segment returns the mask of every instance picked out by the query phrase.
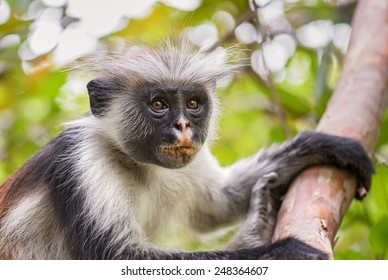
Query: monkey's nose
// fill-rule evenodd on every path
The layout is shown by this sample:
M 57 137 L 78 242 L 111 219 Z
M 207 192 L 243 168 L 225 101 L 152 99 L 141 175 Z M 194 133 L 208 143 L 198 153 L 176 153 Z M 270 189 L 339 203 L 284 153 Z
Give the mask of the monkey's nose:
M 180 146 L 192 146 L 192 142 L 193 132 L 189 121 L 182 117 L 180 119 L 173 124 L 174 131 L 177 137 L 178 142 L 177 145 Z
M 190 128 L 190 123 L 187 121 L 182 119 L 178 121 L 174 124 L 174 128 L 179 131 L 182 132 L 184 132 L 189 126 Z

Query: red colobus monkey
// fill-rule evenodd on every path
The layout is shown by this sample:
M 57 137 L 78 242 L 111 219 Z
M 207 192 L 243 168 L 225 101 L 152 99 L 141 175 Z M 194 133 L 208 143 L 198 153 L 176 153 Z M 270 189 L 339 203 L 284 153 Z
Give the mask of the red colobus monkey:
M 219 113 L 219 104 L 215 92 L 218 79 L 230 74 L 234 67 L 226 62 L 224 54 L 218 51 L 208 52 L 194 51 L 185 45 L 166 44 L 163 48 L 135 47 L 84 61 L 82 67 L 93 69 L 96 77 L 87 84 L 90 101 L 91 113 L 70 124 L 62 133 L 45 146 L 0 187 L 0 258 L 5 259 L 326 259 L 324 253 L 295 238 L 289 238 L 271 243 L 271 237 L 281 199 L 294 177 L 307 167 L 318 164 L 329 164 L 349 169 L 356 175 L 360 186 L 370 187 L 373 168 L 371 161 L 362 146 L 355 140 L 311 132 L 305 132 L 279 146 L 274 146 L 225 168 L 221 167 L 210 151 L 209 145 L 214 137 Z M 156 245 L 157 237 L 176 223 L 195 232 L 207 232 L 241 221 L 238 232 L 226 247 L 219 250 L 193 252 L 161 248 Z

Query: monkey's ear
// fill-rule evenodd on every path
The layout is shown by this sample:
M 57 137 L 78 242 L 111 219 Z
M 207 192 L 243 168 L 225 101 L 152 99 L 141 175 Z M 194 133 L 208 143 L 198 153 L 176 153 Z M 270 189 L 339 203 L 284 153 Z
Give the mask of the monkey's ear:
M 97 79 L 92 80 L 87 84 L 87 88 L 89 96 L 90 106 L 92 112 L 94 116 L 99 117 L 103 116 L 109 105 L 109 103 L 111 99 L 111 95 L 110 93 L 112 89 L 109 86 L 109 82 L 103 79 L 101 79 L 97 78 Z

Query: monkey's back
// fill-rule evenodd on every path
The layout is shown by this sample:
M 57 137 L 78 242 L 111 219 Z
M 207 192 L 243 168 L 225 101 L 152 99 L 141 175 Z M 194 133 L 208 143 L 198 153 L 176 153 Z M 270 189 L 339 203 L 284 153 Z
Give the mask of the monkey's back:
M 0 187 L 0 259 L 61 259 L 68 258 L 65 239 L 65 233 L 61 231 L 56 216 L 54 205 L 53 193 L 50 189 L 49 185 L 43 180 L 52 167 L 64 151 L 63 144 L 63 133 L 45 146 L 29 160 L 15 173 L 4 183 Z

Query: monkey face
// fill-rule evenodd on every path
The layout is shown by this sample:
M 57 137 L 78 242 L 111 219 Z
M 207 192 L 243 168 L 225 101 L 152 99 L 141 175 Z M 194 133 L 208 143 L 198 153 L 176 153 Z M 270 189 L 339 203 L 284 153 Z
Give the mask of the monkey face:
M 215 133 L 219 112 L 218 103 L 215 93 L 217 82 L 231 74 L 237 68 L 228 63 L 228 55 L 223 51 L 202 52 L 185 43 L 177 45 L 173 42 L 168 42 L 165 49 L 146 47 L 130 47 L 125 50 L 121 49 L 90 60 L 86 59 L 84 65 L 99 76 L 87 84 L 92 113 L 97 119 L 101 135 L 127 155 L 129 159 L 138 163 L 149 163 L 168 168 L 180 168 L 191 162 L 198 153 L 208 137 L 211 141 Z
M 191 162 L 201 148 L 207 137 L 212 108 L 211 100 L 208 93 L 204 87 L 197 85 L 192 85 L 149 84 L 139 87 L 135 94 L 127 97 L 127 102 L 123 102 L 121 117 L 123 115 L 121 133 L 124 146 L 133 159 L 139 162 L 155 164 L 167 168 L 180 168 Z

